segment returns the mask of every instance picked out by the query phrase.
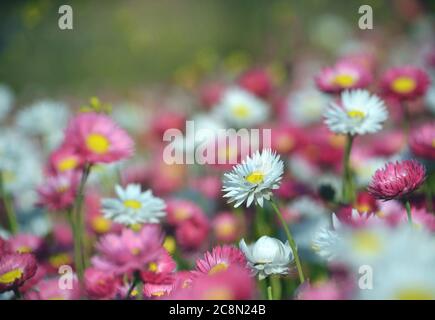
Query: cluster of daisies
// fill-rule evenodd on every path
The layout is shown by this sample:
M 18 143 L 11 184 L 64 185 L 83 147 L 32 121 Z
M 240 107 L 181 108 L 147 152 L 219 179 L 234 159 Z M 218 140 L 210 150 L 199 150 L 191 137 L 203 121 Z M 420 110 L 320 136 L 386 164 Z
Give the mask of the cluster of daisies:
M 254 67 L 232 77 L 205 81 L 188 92 L 148 93 L 146 108 L 137 102 L 114 101 L 110 105 L 95 97 L 80 108 L 70 107 L 76 102 L 45 100 L 18 107 L 12 90 L 0 85 L 0 225 L 0 299 L 426 299 L 435 299 L 435 218 L 434 203 L 435 181 L 435 130 L 433 93 L 435 73 L 434 48 L 421 55 L 408 52 L 415 64 L 386 67 L 389 60 L 381 61 L 376 50 L 363 42 L 357 52 L 343 54 L 337 49 L 337 61 L 324 69 L 317 67 L 326 62 L 320 58 L 300 56 L 286 83 L 270 66 Z M 261 147 L 244 157 L 237 145 L 217 146 L 216 158 L 237 159 L 237 164 L 220 163 L 199 165 L 167 164 L 162 157 L 166 144 L 163 137 L 168 128 L 181 130 L 186 136 L 176 148 L 185 151 L 210 138 L 186 132 L 186 120 L 193 120 L 197 129 L 204 128 L 214 133 L 221 129 L 271 129 L 270 147 L 263 147 L 259 141 L 250 142 Z M 393 48 L 391 62 L 398 51 Z

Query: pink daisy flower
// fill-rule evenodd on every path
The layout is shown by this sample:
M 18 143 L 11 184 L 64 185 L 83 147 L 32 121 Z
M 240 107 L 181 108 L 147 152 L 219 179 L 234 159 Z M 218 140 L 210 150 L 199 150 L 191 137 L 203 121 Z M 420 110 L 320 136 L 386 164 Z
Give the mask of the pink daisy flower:
M 190 219 L 186 220 L 177 226 L 175 235 L 176 239 L 180 246 L 187 250 L 195 250 L 201 247 L 204 243 L 208 236 L 209 230 L 210 228 L 208 218 L 204 215 L 195 215 Z
M 11 290 L 16 290 L 26 282 L 29 279 L 35 275 L 37 269 L 37 265 L 36 260 L 32 254 L 25 253 L 23 254 L 12 254 L 8 253 L 0 256 L 0 293 L 2 293 Z
M 235 247 L 231 246 L 224 245 L 224 246 L 215 246 L 211 252 L 206 252 L 203 258 L 196 261 L 196 269 L 194 272 L 195 275 L 205 274 L 208 275 L 213 275 L 220 272 L 227 270 L 231 266 L 238 265 L 236 266 L 245 267 L 247 263 L 246 259 L 242 251 Z
M 248 300 L 254 298 L 256 291 L 255 284 L 255 280 L 247 269 L 234 264 L 226 270 L 212 275 L 201 275 L 193 279 L 189 287 L 185 288 L 179 288 L 173 292 L 169 298 L 171 299 L 190 300 Z
M 176 226 L 187 220 L 191 219 L 195 216 L 202 216 L 203 212 L 201 208 L 195 203 L 191 201 L 182 199 L 171 199 L 167 201 L 167 221 L 171 226 Z
M 95 113 L 82 113 L 71 120 L 66 130 L 65 141 L 78 151 L 84 162 L 89 163 L 110 163 L 130 157 L 134 151 L 134 143 L 127 133 L 116 124 L 109 116 Z
M 415 160 L 406 160 L 404 161 L 392 163 L 392 162 L 387 163 L 385 167 L 377 170 L 372 178 L 372 180 L 368 187 L 368 191 L 377 199 L 390 200 L 404 197 L 408 195 L 418 188 L 424 181 L 425 177 L 425 167 Z
M 55 278 L 48 279 L 40 281 L 37 286 L 35 286 L 34 290 L 28 291 L 25 295 L 25 300 L 76 300 L 80 299 L 80 293 L 79 284 L 75 276 L 73 280 L 72 288 L 60 288 L 59 284 L 59 280 L 56 276 Z
M 409 143 L 410 147 L 412 151 L 416 156 L 430 160 L 435 160 L 435 122 L 426 124 L 412 131 L 410 136 Z
M 337 94 L 345 90 L 349 89 L 366 88 L 372 81 L 372 76 L 370 72 L 359 64 L 346 61 L 342 61 L 331 67 L 324 68 L 315 78 L 316 85 L 322 92 Z
M 113 299 L 116 294 L 118 289 L 119 283 L 118 279 L 112 273 L 105 271 L 100 270 L 96 268 L 89 268 L 85 270 L 84 279 L 85 289 L 88 296 L 92 299 Z
M 35 253 L 39 251 L 42 247 L 43 245 L 43 240 L 41 237 L 31 234 L 18 234 L 13 236 L 8 240 L 10 247 L 13 252 L 22 253 Z
M 148 289 L 154 292 L 148 297 L 155 296 L 161 296 L 157 292 L 153 291 L 158 289 L 160 285 L 162 289 L 162 294 L 168 290 L 172 285 L 175 279 L 174 275 L 175 275 L 176 266 L 177 266 L 175 262 L 172 258 L 167 252 L 168 251 L 163 251 L 156 260 L 147 264 L 146 270 L 141 272 L 141 277 L 145 285 L 149 284 Z
M 48 166 L 48 170 L 49 174 L 53 175 L 73 170 L 78 170 L 83 165 L 82 160 L 83 161 L 82 157 L 78 154 L 76 149 L 70 145 L 64 144 L 50 154 L 48 161 L 49 162 Z
M 116 234 L 109 234 L 102 237 L 95 247 L 99 254 L 91 259 L 94 266 L 104 271 L 112 272 L 118 275 L 126 273 L 131 273 L 135 271 L 141 270 L 160 256 L 164 250 L 162 246 L 163 238 L 159 225 L 144 225 L 142 229 L 138 232 L 128 229 L 123 229 L 120 235 Z
M 302 285 L 298 290 L 297 299 L 300 300 L 341 300 L 346 299 L 345 295 L 342 289 L 338 286 L 336 282 L 331 280 L 326 282 L 317 283 L 313 285 L 308 283 Z
M 406 66 L 404 67 L 397 67 L 387 70 L 383 76 L 380 83 L 382 90 L 387 96 L 391 96 L 399 100 L 412 100 L 423 96 L 426 92 L 430 83 L 430 79 L 426 72 L 418 68 L 411 66 Z
M 65 209 L 73 205 L 75 198 L 79 182 L 80 174 L 74 171 L 67 171 L 67 172 L 53 176 L 49 176 L 46 180 L 44 184 L 40 186 L 37 190 L 39 197 L 38 204 L 48 208 L 49 210 L 56 211 Z

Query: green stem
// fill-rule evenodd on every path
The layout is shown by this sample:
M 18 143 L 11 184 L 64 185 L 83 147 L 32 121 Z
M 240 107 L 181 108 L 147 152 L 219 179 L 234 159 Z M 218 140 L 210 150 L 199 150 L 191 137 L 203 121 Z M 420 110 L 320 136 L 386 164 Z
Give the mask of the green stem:
M 125 299 L 129 299 L 133 291 L 137 285 L 141 282 L 140 275 L 138 275 L 135 271 L 132 282 L 129 288 L 126 296 Z
M 287 237 L 290 246 L 292 250 L 294 255 L 299 278 L 301 284 L 304 283 L 305 279 L 302 268 L 301 262 L 298 253 L 297 249 L 296 244 L 290 232 L 286 222 L 281 213 L 279 209 L 272 198 L 271 200 L 271 204 L 281 223 L 283 227 Z
M 410 129 L 410 123 L 411 117 L 408 106 L 405 102 L 402 102 L 402 109 L 404 114 L 403 123 L 403 129 L 405 133 L 406 140 L 408 140 L 409 133 Z
M 434 180 L 435 174 L 431 173 L 426 179 L 424 187 L 425 197 L 426 205 L 428 213 L 429 212 L 434 212 L 433 203 L 433 195 L 432 188 Z
M 273 295 L 276 300 L 281 300 L 282 290 L 281 280 L 279 275 L 271 275 L 270 278 L 271 285 L 273 290 Z
M 412 220 L 411 209 L 410 205 L 409 200 L 406 200 L 405 205 L 407 213 L 408 221 L 411 226 L 412 224 Z
M 0 171 L 0 190 L 1 198 L 3 201 L 4 208 L 6 212 L 9 225 L 11 233 L 15 235 L 18 231 L 18 224 L 16 216 L 14 209 L 14 207 L 11 201 L 12 200 L 10 196 L 7 193 L 5 189 L 4 181 L 3 176 L 3 172 Z
M 353 203 L 355 200 L 355 196 L 353 179 L 352 172 L 350 164 L 350 158 L 351 152 L 354 136 L 349 134 L 347 136 L 345 148 L 344 153 L 343 164 L 342 195 L 344 203 Z
M 19 288 L 14 288 L 13 290 L 15 297 L 16 300 L 20 300 L 22 296 L 19 290 L 17 289 Z
M 268 300 L 273 300 L 272 285 L 269 285 L 267 288 L 267 292 Z
M 83 171 L 76 197 L 74 205 L 75 230 L 74 241 L 74 245 L 75 259 L 79 259 L 76 262 L 76 267 L 79 280 L 82 281 L 85 267 L 85 254 L 84 250 L 85 236 L 85 225 L 84 216 L 82 208 L 84 196 L 84 188 L 91 169 L 91 164 L 86 164 Z

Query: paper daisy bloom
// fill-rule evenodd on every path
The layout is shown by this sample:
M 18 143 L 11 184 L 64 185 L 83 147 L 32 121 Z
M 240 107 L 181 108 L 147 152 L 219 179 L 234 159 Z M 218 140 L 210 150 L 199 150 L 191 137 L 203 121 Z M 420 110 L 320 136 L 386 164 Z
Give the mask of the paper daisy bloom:
M 404 161 L 392 163 L 392 162 L 387 163 L 384 168 L 378 169 L 373 176 L 371 182 L 368 187 L 368 191 L 377 199 L 388 200 L 401 198 L 408 195 L 421 186 L 425 178 L 425 167 L 416 160 L 406 160 Z
M 5 292 L 11 290 L 16 290 L 35 274 L 37 269 L 37 265 L 36 260 L 32 254 L 25 253 L 21 254 L 5 254 L 0 257 L 0 293 Z
M 234 207 L 239 207 L 245 200 L 247 208 L 254 202 L 262 207 L 265 199 L 270 201 L 272 194 L 272 190 L 279 188 L 283 173 L 283 162 L 277 154 L 270 149 L 264 149 L 261 153 L 258 151 L 251 156 L 248 156 L 242 163 L 235 166 L 231 172 L 224 175 L 223 184 L 224 197 L 229 198 L 228 203 L 235 202 Z
M 196 261 L 196 269 L 195 274 L 205 274 L 212 275 L 228 269 L 231 266 L 238 265 L 242 267 L 246 266 L 247 262 L 244 255 L 240 249 L 230 246 L 218 246 L 213 248 L 212 252 L 206 252 L 203 258 Z
M 348 134 L 353 135 L 357 134 L 361 135 L 369 133 L 374 133 L 382 129 L 382 124 L 388 117 L 388 113 L 383 101 L 375 95 L 371 95 L 367 90 L 353 90 L 349 91 L 344 91 L 341 95 L 341 105 L 337 105 L 333 101 L 325 113 L 325 122 L 331 131 L 341 134 Z
M 225 92 L 218 106 L 217 105 L 215 110 L 217 117 L 223 119 L 228 126 L 239 128 L 253 127 L 262 123 L 267 119 L 269 111 L 268 106 L 263 101 L 247 91 L 240 88 L 231 88 Z
M 107 115 L 92 113 L 82 113 L 71 120 L 66 130 L 65 141 L 76 149 L 86 163 L 110 163 L 130 157 L 133 153 L 134 145 L 133 141 L 126 132 L 122 129 Z
M 411 151 L 417 156 L 426 159 L 431 160 L 435 160 L 435 122 L 428 124 L 426 124 L 412 131 L 409 139 L 409 143 Z
M 260 280 L 261 280 L 273 274 L 279 274 L 284 275 L 288 274 L 289 269 L 289 265 L 294 259 L 292 251 L 287 241 L 285 244 L 278 239 L 266 236 L 261 236 L 255 243 L 248 246 L 243 238 L 238 245 L 246 257 L 249 266 L 256 275 L 257 273 Z
M 338 62 L 335 66 L 331 67 L 325 68 L 315 77 L 315 81 L 318 88 L 325 93 L 339 93 L 345 90 L 350 89 L 365 88 L 371 83 L 372 79 L 371 73 L 360 65 L 360 64 L 348 62 Z
M 68 208 L 72 206 L 76 196 L 77 188 L 79 184 L 80 174 L 74 171 L 71 171 L 56 175 L 52 176 L 49 176 L 46 180 L 37 190 L 39 197 L 38 204 L 47 208 L 53 211 L 62 210 Z
M 67 144 L 62 145 L 51 153 L 48 160 L 48 166 L 47 171 L 51 174 L 63 173 L 64 172 L 81 169 L 83 159 L 82 158 L 75 148 Z
M 392 68 L 386 71 L 381 80 L 381 87 L 384 94 L 388 95 L 400 100 L 411 100 L 424 96 L 430 84 L 430 79 L 426 72 L 418 68 L 410 66 L 406 66 L 404 67 L 398 67 Z
M 115 222 L 123 224 L 128 226 L 136 224 L 149 223 L 159 223 L 161 218 L 166 215 L 165 210 L 166 206 L 163 200 L 153 196 L 151 189 L 142 193 L 140 184 L 128 184 L 125 189 L 118 185 L 114 187 L 118 198 L 108 198 L 102 199 L 102 211 L 105 218 L 113 220 Z

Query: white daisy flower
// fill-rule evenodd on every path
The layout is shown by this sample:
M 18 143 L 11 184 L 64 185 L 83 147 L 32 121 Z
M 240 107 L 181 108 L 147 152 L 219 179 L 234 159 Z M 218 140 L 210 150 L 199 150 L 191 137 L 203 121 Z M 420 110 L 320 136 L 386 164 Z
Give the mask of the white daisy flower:
M 217 117 L 222 118 L 226 124 L 231 127 L 242 128 L 249 128 L 260 124 L 267 120 L 269 112 L 269 109 L 266 103 L 247 91 L 240 88 L 231 88 L 225 92 L 220 102 L 216 107 L 215 110 Z
M 14 100 L 14 96 L 12 92 L 8 87 L 4 85 L 0 85 L 0 120 L 3 120 L 8 114 L 12 107 L 13 102 Z
M 371 265 L 373 272 L 373 285 L 371 290 L 360 290 L 359 294 L 359 298 L 364 299 L 387 300 L 435 300 L 435 270 L 433 267 L 435 264 L 435 242 L 431 234 L 423 230 L 412 229 L 406 225 L 390 231 L 389 237 L 386 243 L 387 251 L 381 256 Z
M 327 95 L 321 92 L 313 87 L 309 87 L 290 95 L 287 99 L 287 114 L 289 122 L 297 123 L 301 125 L 307 125 L 321 121 L 325 108 L 331 100 Z
M 383 101 L 377 95 L 372 95 L 366 90 L 357 90 L 346 90 L 341 95 L 342 107 L 333 102 L 329 106 L 325 113 L 325 122 L 331 131 L 341 134 L 349 134 L 353 135 L 357 134 L 362 135 L 368 133 L 373 133 L 382 129 L 382 124 L 388 117 L 388 113 Z
M 160 219 L 166 215 L 165 210 L 166 206 L 163 200 L 153 196 L 151 190 L 142 193 L 140 185 L 139 184 L 130 184 L 124 189 L 118 185 L 114 187 L 118 198 L 107 198 L 102 200 L 102 209 L 104 217 L 125 225 L 131 225 L 145 223 L 159 223 Z
M 336 231 L 332 230 L 328 227 L 322 227 L 314 236 L 312 240 L 312 249 L 321 257 L 329 261 L 334 259 L 336 256 L 336 247 L 340 239 L 339 235 Z
M 272 274 L 279 274 L 283 275 L 288 274 L 289 269 L 289 265 L 294 259 L 292 251 L 287 240 L 285 244 L 278 239 L 266 236 L 261 236 L 255 243 L 248 246 L 243 238 L 238 245 L 248 261 L 248 265 L 259 278 L 261 280 Z
M 251 156 L 246 158 L 242 163 L 235 166 L 231 172 L 224 175 L 223 184 L 224 197 L 229 198 L 228 203 L 236 202 L 234 207 L 239 207 L 242 203 L 246 201 L 246 206 L 249 207 L 254 202 L 262 207 L 265 199 L 270 200 L 273 189 L 278 189 L 283 173 L 283 163 L 278 155 L 270 149 L 264 149 L 261 153 L 258 151 Z

